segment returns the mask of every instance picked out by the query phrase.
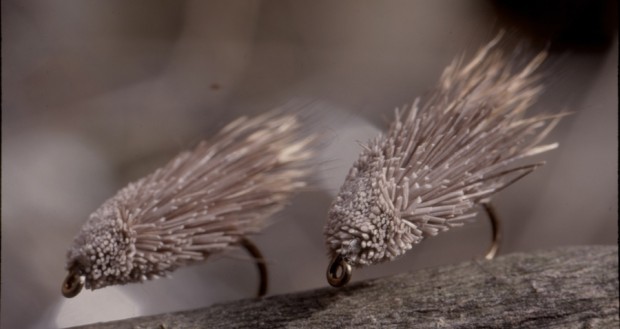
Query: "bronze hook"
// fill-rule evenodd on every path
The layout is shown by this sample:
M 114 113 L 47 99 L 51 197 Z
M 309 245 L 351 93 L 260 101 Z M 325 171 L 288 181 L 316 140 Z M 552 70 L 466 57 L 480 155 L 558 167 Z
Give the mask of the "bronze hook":
M 488 216 L 490 220 L 492 227 L 492 243 L 485 256 L 485 259 L 491 260 L 495 257 L 499 250 L 501 242 L 502 235 L 501 234 L 501 230 L 500 221 L 494 208 L 489 201 L 481 203 Z
M 247 238 L 243 237 L 240 241 L 240 245 L 245 248 L 248 253 L 254 258 L 256 263 L 260 278 L 258 293 L 258 297 L 262 297 L 266 294 L 268 287 L 268 273 L 265 260 L 263 256 L 257 246 Z
M 333 258 L 328 267 L 326 275 L 329 284 L 334 287 L 341 287 L 345 285 L 350 281 L 352 274 L 352 268 L 350 264 L 340 255 Z M 340 275 L 337 273 L 340 268 Z

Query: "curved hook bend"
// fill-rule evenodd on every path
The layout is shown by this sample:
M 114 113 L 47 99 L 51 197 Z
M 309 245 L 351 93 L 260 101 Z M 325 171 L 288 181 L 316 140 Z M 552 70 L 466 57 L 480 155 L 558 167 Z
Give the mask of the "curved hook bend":
M 501 242 L 502 235 L 501 234 L 501 230 L 500 221 L 494 208 L 489 202 L 483 202 L 481 204 L 488 216 L 490 220 L 492 227 L 492 243 L 485 256 L 485 259 L 491 260 L 495 257 L 499 250 Z
M 258 291 L 257 296 L 260 297 L 264 296 L 266 294 L 268 287 L 268 273 L 265 260 L 262 254 L 256 245 L 247 238 L 243 237 L 239 242 L 242 247 L 254 258 L 256 263 L 260 278 L 259 288 Z

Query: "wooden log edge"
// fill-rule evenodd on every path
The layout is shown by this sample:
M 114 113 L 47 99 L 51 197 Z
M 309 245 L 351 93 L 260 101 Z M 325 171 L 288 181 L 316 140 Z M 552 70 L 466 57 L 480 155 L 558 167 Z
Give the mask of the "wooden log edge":
M 223 303 L 200 309 L 127 319 L 123 320 L 75 327 L 93 329 L 116 328 L 318 328 L 401 328 L 620 328 L 619 307 L 618 246 L 578 246 L 528 253 L 516 253 L 502 256 L 490 261 L 474 260 L 455 265 L 433 268 L 355 283 L 343 288 L 324 288 L 310 291 Z

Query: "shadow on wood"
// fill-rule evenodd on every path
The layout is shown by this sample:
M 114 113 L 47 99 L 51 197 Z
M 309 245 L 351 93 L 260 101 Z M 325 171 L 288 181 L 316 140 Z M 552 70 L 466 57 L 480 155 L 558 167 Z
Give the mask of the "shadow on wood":
M 77 328 L 228 328 L 335 328 L 356 327 L 459 328 L 511 328 L 515 327 L 552 328 L 616 328 L 620 325 L 619 310 L 618 252 L 617 246 L 585 246 L 562 248 L 548 251 L 510 254 L 491 261 L 478 260 L 356 283 L 340 289 L 326 288 L 312 291 L 218 304 L 203 309 L 165 314 L 83 326 Z

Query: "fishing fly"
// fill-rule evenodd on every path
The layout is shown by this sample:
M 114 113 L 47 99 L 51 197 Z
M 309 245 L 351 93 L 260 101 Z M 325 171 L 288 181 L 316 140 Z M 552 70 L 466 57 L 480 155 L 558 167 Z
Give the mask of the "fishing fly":
M 327 272 L 328 282 L 333 286 L 342 286 L 350 280 L 352 269 L 393 260 L 423 240 L 461 225 L 475 217 L 480 204 L 486 210 L 494 225 L 494 242 L 486 258 L 492 258 L 497 251 L 499 240 L 498 220 L 488 201 L 493 195 L 541 166 L 544 162 L 518 165 L 514 162 L 557 148 L 557 143 L 545 144 L 541 143 L 565 113 L 527 116 L 526 111 L 535 101 L 543 88 L 536 70 L 545 59 L 547 53 L 541 52 L 523 65 L 518 65 L 515 58 L 509 59 L 498 47 L 502 33 L 480 49 L 467 64 L 459 57 L 444 70 L 438 85 L 428 96 L 416 99 L 410 107 L 396 110 L 395 118 L 386 132 L 364 145 L 359 158 L 355 161 L 328 212 L 324 235 L 331 259 Z
M 312 136 L 303 133 L 302 124 L 296 115 L 270 112 L 253 118 L 241 117 L 227 125 L 209 141 L 203 141 L 194 150 L 182 152 L 160 169 L 122 189 L 93 213 L 80 230 L 68 252 L 66 267 L 69 273 L 62 285 L 62 294 L 66 297 L 76 296 L 83 287 L 94 289 L 154 279 L 168 275 L 179 267 L 206 261 L 210 256 L 241 247 L 246 249 L 255 259 L 261 276 L 259 295 L 263 295 L 267 288 L 267 273 L 263 257 L 258 249 L 247 237 L 265 228 L 271 215 L 283 208 L 293 194 L 306 186 L 305 180 L 309 172 L 306 160 L 312 157 Z

